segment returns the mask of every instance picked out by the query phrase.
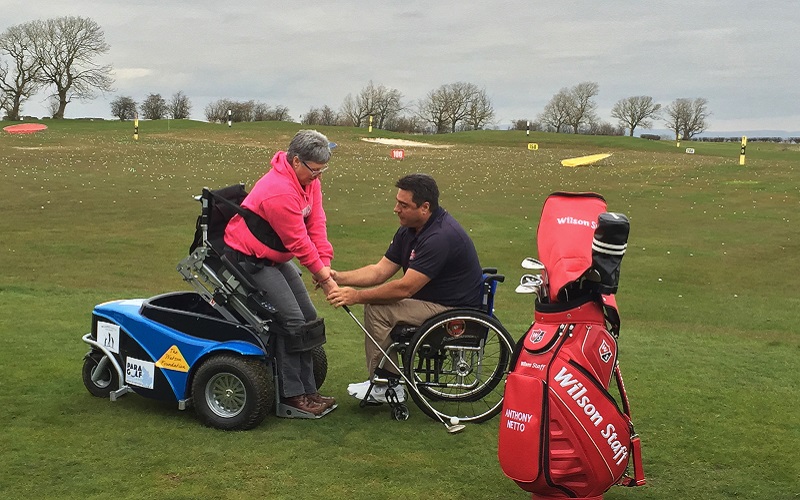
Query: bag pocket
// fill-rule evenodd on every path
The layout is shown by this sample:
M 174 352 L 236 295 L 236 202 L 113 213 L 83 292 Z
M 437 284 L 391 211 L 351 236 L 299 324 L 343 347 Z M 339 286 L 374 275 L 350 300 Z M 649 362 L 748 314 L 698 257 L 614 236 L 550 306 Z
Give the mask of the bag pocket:
M 541 445 L 544 383 L 541 379 L 511 372 L 507 379 L 501 416 L 498 444 L 498 456 L 501 467 L 505 475 L 515 481 L 525 483 L 535 482 L 541 472 Z

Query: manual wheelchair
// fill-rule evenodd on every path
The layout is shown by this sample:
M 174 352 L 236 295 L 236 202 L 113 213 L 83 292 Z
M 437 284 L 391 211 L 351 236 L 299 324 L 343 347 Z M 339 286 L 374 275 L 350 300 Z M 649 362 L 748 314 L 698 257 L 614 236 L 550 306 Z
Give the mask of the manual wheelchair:
M 370 380 L 370 384 L 360 403 L 362 407 L 371 405 L 370 395 L 377 384 L 387 384 L 386 399 L 395 420 L 406 420 L 409 415 L 407 406 L 398 398 L 396 388 L 403 384 L 418 407 L 431 418 L 443 421 L 479 423 L 492 418 L 500 412 L 503 399 L 503 383 L 510 368 L 515 341 L 494 315 L 494 301 L 497 285 L 506 279 L 493 268 L 484 268 L 483 307 L 479 309 L 461 308 L 451 309 L 435 315 L 418 326 L 399 324 L 393 328 L 390 334 L 392 342 Z M 400 376 L 387 369 L 387 363 L 392 363 L 387 356 L 394 354 L 401 360 L 397 367 L 404 374 Z M 366 336 L 371 334 L 364 329 Z

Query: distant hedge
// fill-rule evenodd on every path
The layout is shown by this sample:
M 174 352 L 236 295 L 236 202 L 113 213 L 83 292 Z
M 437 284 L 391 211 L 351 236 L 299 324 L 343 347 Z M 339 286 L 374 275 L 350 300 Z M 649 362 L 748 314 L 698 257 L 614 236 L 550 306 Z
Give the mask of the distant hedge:
M 640 137 L 644 139 L 655 140 L 660 140 L 661 138 L 661 136 L 653 134 L 641 134 Z

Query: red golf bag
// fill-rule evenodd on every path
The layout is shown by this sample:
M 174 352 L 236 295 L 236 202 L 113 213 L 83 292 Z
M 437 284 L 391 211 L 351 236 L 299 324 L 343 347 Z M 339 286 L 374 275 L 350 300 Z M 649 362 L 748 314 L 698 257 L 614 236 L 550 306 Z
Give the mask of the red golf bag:
M 503 472 L 536 499 L 580 498 L 597 499 L 614 484 L 637 486 L 645 483 L 641 462 L 640 443 L 631 423 L 629 406 L 617 360 L 617 339 L 620 321 L 614 296 L 618 288 L 620 262 L 627 246 L 629 223 L 625 215 L 606 212 L 605 200 L 595 193 L 553 193 L 545 202 L 537 233 L 539 259 L 544 264 L 543 281 L 536 301 L 534 322 L 517 346 L 511 372 L 506 383 L 499 433 L 498 456 Z M 612 378 L 616 381 L 621 398 L 622 410 L 608 391 Z M 633 478 L 626 475 L 629 463 L 633 462 Z

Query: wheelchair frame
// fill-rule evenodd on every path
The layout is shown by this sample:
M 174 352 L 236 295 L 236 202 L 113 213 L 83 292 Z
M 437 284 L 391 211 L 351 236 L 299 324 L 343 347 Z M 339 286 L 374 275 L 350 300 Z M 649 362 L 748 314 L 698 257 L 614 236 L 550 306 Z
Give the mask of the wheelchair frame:
M 501 383 L 511 368 L 511 360 L 516 342 L 494 315 L 494 299 L 497 285 L 506 279 L 494 268 L 484 268 L 483 309 L 454 308 L 435 315 L 418 327 L 405 324 L 397 324 L 390 334 L 393 342 L 386 351 L 387 356 L 397 354 L 401 362 L 396 364 L 404 376 L 397 376 L 386 368 L 387 362 L 393 364 L 386 355 L 382 358 L 360 403 L 361 407 L 376 404 L 369 401 L 371 393 L 376 384 L 387 384 L 386 397 L 394 420 L 405 420 L 409 417 L 408 407 L 397 397 L 396 386 L 412 384 L 408 391 L 416 404 L 424 413 L 435 420 L 479 423 L 490 419 L 501 411 L 504 387 Z

